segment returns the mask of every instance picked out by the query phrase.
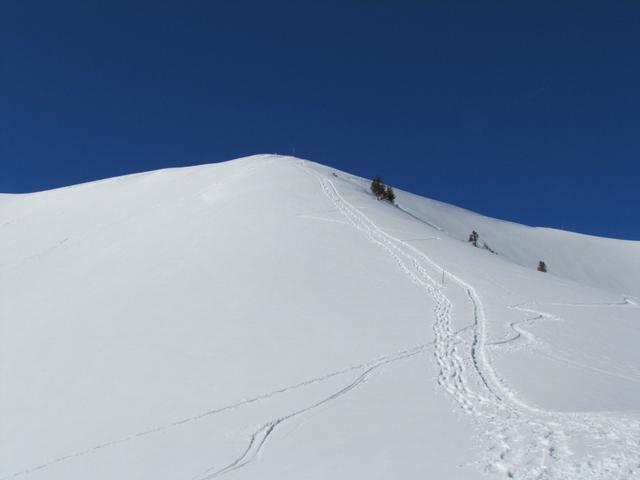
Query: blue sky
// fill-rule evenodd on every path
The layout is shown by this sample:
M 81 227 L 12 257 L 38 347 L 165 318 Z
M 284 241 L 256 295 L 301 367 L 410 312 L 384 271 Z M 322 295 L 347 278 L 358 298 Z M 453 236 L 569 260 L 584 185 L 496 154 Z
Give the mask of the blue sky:
M 368 177 L 378 174 L 394 186 L 500 218 L 606 236 L 640 240 L 638 188 L 640 172 L 640 4 L 632 2 L 329 1 L 76 1 L 3 0 L 0 10 L 0 192 L 28 192 L 144 170 L 220 161 L 255 153 L 290 153 Z

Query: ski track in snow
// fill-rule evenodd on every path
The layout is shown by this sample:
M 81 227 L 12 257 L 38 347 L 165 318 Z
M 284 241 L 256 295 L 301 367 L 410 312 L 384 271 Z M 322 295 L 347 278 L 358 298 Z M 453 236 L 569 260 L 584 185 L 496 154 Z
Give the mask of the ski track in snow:
M 429 346 L 434 344 L 431 342 L 397 354 L 389 358 L 380 361 L 369 367 L 354 380 L 343 388 L 320 400 L 307 407 L 292 412 L 268 422 L 263 425 L 251 435 L 247 446 L 240 456 L 228 465 L 218 470 L 212 467 L 198 475 L 193 477 L 192 480 L 209 480 L 214 478 L 231 472 L 247 465 L 253 461 L 261 452 L 269 437 L 279 425 L 290 419 L 303 414 L 341 397 L 362 384 L 368 379 L 375 370 L 387 364 L 415 356 L 423 352 Z
M 221 468 L 214 466 L 195 476 L 191 480 L 209 480 L 246 466 L 258 457 L 274 431 L 284 422 L 346 395 L 365 382 L 373 372 L 381 366 L 419 354 L 432 346 L 438 370 L 437 383 L 455 402 L 461 410 L 473 418 L 482 434 L 483 454 L 479 462 L 487 473 L 496 473 L 506 478 L 525 480 L 616 480 L 640 478 L 640 419 L 611 413 L 566 413 L 546 411 L 525 403 L 497 374 L 486 354 L 487 347 L 501 348 L 523 337 L 529 342 L 540 345 L 534 335 L 518 326 L 543 319 L 558 320 L 556 316 L 531 308 L 535 303 L 512 307 L 532 314 L 536 317 L 510 323 L 515 335 L 507 340 L 487 343 L 485 331 L 486 318 L 481 298 L 472 286 L 440 266 L 420 250 L 380 229 L 372 220 L 342 197 L 332 181 L 301 163 L 302 168 L 317 179 L 324 194 L 351 225 L 384 250 L 410 279 L 434 300 L 434 341 L 314 378 L 261 395 L 107 442 L 4 476 L 0 480 L 6 480 L 35 473 L 54 465 L 200 420 L 210 416 L 257 402 L 315 383 L 352 372 L 362 372 L 351 383 L 315 403 L 264 423 L 251 436 L 246 447 L 234 461 Z M 452 317 L 453 305 L 445 293 L 450 288 L 460 288 L 468 298 L 473 310 L 472 324 L 454 332 Z M 586 444 L 591 453 L 578 456 L 571 451 L 569 439 L 577 438 Z M 639 306 L 638 300 L 627 297 L 622 302 L 609 304 L 571 304 L 575 306 Z M 455 284 L 444 288 L 436 280 L 443 272 Z M 472 340 L 466 343 L 459 335 L 466 330 L 472 330 Z
M 530 348 L 535 345 L 536 352 L 546 357 L 569 365 L 600 374 L 618 378 L 636 383 L 640 382 L 640 370 L 633 369 L 637 372 L 635 376 L 596 367 L 578 361 L 556 350 L 527 330 L 522 326 L 532 326 L 539 321 L 563 322 L 562 318 L 556 315 L 533 308 L 526 308 L 541 305 L 536 303 L 529 303 L 518 305 L 510 306 L 511 309 L 532 314 L 532 317 L 511 322 L 507 325 L 514 334 L 507 338 L 487 343 L 487 347 L 514 350 L 520 348 Z M 543 305 L 578 307 L 616 307 L 637 308 L 637 304 L 626 298 L 621 302 L 612 303 L 584 304 L 547 303 Z
M 216 472 L 208 477 L 220 475 L 236 469 L 249 463 L 261 449 L 268 436 L 276 426 L 286 420 L 315 408 L 347 393 L 365 380 L 372 371 L 384 365 L 420 354 L 428 348 L 433 346 L 434 342 L 430 342 L 393 353 L 380 356 L 371 361 L 351 366 L 320 376 L 316 377 L 232 404 L 216 408 L 169 423 L 151 428 L 114 440 L 96 445 L 1 477 L 0 480 L 6 480 L 31 474 L 64 462 L 95 453 L 106 448 L 114 447 L 138 439 L 204 419 L 211 416 L 261 401 L 295 390 L 336 377 L 354 372 L 365 370 L 357 379 L 346 387 L 309 407 L 299 410 L 273 421 L 269 422 L 255 432 L 251 440 L 249 447 L 235 463 Z M 261 434 L 265 434 L 263 438 L 259 438 Z M 214 469 L 210 468 L 207 473 Z
M 485 472 L 499 474 L 507 478 L 526 480 L 584 479 L 605 480 L 640 478 L 640 419 L 615 414 L 589 413 L 567 413 L 546 411 L 530 405 L 518 397 L 497 374 L 486 354 L 485 314 L 481 298 L 473 287 L 457 276 L 447 271 L 415 247 L 383 231 L 370 219 L 341 196 L 332 180 L 307 167 L 301 162 L 302 168 L 316 178 L 326 196 L 341 212 L 355 228 L 365 234 L 368 239 L 382 248 L 394 259 L 402 271 L 434 300 L 434 357 L 439 368 L 438 383 L 455 401 L 462 411 L 472 416 L 485 433 L 484 438 L 485 450 L 482 461 Z M 473 339 L 466 351 L 461 351 L 458 335 L 452 328 L 452 305 L 435 279 L 442 272 L 454 281 L 456 287 L 465 290 L 474 310 Z M 569 439 L 578 440 L 588 446 L 589 453 L 578 455 L 572 451 Z M 631 299 L 625 298 L 623 304 L 636 305 Z
M 412 213 L 403 207 L 399 204 L 396 204 L 397 208 L 399 209 L 407 215 L 417 220 L 422 223 L 427 225 L 441 232 L 447 233 L 446 232 L 446 230 L 439 226 L 435 224 Z

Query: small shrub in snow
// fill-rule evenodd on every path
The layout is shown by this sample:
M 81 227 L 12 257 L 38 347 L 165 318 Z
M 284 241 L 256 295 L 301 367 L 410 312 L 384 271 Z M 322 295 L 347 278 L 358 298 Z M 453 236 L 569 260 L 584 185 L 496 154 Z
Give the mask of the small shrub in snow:
M 478 243 L 479 235 L 474 229 L 469 236 L 468 242 L 472 243 L 474 245 L 472 246 L 478 247 Z
M 539 261 L 538 267 L 537 270 L 541 272 L 547 272 L 547 268 L 545 262 L 543 261 Z

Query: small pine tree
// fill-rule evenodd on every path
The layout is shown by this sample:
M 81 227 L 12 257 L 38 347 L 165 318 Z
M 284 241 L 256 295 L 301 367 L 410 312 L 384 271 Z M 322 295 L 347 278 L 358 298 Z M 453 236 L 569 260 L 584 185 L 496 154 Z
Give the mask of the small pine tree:
M 394 203 L 396 197 L 392 187 L 390 186 L 386 186 L 386 187 L 383 194 L 383 198 L 391 203 Z
M 539 261 L 538 267 L 537 270 L 541 272 L 547 272 L 547 268 L 545 262 L 543 261 Z
M 478 245 L 479 234 L 474 230 L 473 230 L 471 234 L 469 236 L 468 242 L 472 243 L 476 248 Z
M 376 176 L 372 181 L 370 187 L 371 192 L 375 195 L 376 195 L 380 181 L 380 177 Z
M 372 192 L 376 197 L 376 198 L 381 199 L 383 196 L 385 192 L 385 187 L 383 183 L 381 178 L 377 175 L 373 180 L 370 187 Z

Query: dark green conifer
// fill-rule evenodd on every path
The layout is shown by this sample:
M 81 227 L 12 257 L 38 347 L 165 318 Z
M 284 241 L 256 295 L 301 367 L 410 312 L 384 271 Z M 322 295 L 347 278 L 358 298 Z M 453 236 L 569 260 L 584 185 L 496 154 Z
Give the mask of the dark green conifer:
M 383 198 L 391 203 L 394 203 L 395 199 L 395 194 L 392 187 L 387 185 L 384 191 Z
M 385 192 L 385 187 L 383 183 L 381 178 L 377 175 L 373 180 L 370 187 L 372 192 L 376 197 L 376 198 L 381 199 L 383 196 Z

